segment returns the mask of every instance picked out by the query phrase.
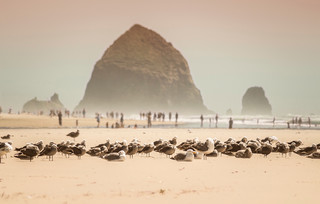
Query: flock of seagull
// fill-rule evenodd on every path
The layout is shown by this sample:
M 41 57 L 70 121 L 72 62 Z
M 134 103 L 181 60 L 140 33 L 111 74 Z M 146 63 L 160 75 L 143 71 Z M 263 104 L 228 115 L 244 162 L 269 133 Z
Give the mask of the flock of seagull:
M 208 138 L 203 143 L 197 138 L 191 140 L 187 140 L 179 144 L 177 142 L 177 136 L 168 141 L 161 139 L 157 140 L 149 144 L 143 144 L 137 139 L 133 139 L 129 144 L 125 139 L 121 142 L 116 141 L 112 143 L 108 140 L 104 143 L 91 147 L 87 150 L 85 139 L 79 143 L 75 143 L 75 139 L 80 133 L 78 129 L 76 132 L 72 132 L 66 135 L 74 139 L 74 142 L 68 141 L 57 144 L 53 142 L 45 145 L 42 140 L 35 143 L 29 143 L 22 147 L 13 149 L 17 152 L 14 157 L 23 160 L 30 160 L 30 163 L 35 157 L 45 156 L 52 161 L 54 156 L 58 152 L 64 155 L 68 158 L 72 155 L 77 156 L 80 160 L 84 153 L 110 161 L 125 161 L 127 155 L 132 158 L 137 154 L 143 154 L 148 157 L 153 152 L 157 152 L 166 156 L 173 160 L 180 161 L 192 161 L 195 159 L 207 159 L 207 157 L 215 157 L 224 155 L 233 156 L 237 158 L 251 158 L 253 154 L 261 154 L 265 157 L 272 153 L 279 153 L 283 156 L 289 155 L 293 152 L 301 156 L 305 156 L 309 158 L 320 159 L 320 152 L 316 151 L 320 148 L 320 144 L 312 144 L 311 146 L 301 147 L 303 143 L 299 140 L 284 142 L 279 141 L 277 137 L 273 136 L 262 139 L 249 140 L 245 137 L 238 141 L 232 138 L 223 142 L 214 138 Z M 0 164 L 2 156 L 6 156 L 9 152 L 13 151 L 12 142 L 0 142 Z M 10 139 L 13 136 L 8 134 L 0 138 L 4 140 Z M 177 149 L 181 151 L 178 154 L 176 151 Z

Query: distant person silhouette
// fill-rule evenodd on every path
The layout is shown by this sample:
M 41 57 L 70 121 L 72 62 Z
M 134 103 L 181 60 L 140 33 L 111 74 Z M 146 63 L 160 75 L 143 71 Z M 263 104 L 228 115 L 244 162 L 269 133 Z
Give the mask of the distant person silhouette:
M 97 114 L 96 118 L 97 122 L 97 128 L 99 128 L 100 124 L 100 114 Z
M 203 121 L 204 119 L 202 113 L 200 117 L 201 123 L 201 127 L 203 127 Z
M 86 111 L 84 107 L 82 113 L 83 114 L 83 118 L 85 118 L 86 114 Z
M 300 127 L 302 123 L 302 118 L 300 116 L 298 121 L 299 127 Z
M 150 128 L 152 126 L 151 121 L 151 112 L 147 114 L 148 128 Z
M 308 119 L 309 129 L 311 126 L 311 120 L 309 116 Z
M 62 114 L 60 110 L 58 114 L 59 125 L 62 126 Z
M 123 129 L 124 125 L 124 117 L 123 113 L 121 113 L 120 120 L 120 125 Z
M 175 121 L 176 125 L 175 123 L 176 127 L 178 123 L 178 113 L 176 111 L 175 117 Z
M 169 112 L 169 121 L 171 121 L 172 114 L 173 113 Z M 0 106 L 0 108 L 1 108 L 1 107 Z
M 275 120 L 276 120 L 274 116 L 273 121 L 273 128 L 275 125 Z
M 218 117 L 219 119 L 218 114 L 216 114 L 215 119 L 216 121 L 215 126 L 217 129 L 218 121 Z
M 233 120 L 230 116 L 229 123 L 229 129 L 232 129 L 233 127 Z

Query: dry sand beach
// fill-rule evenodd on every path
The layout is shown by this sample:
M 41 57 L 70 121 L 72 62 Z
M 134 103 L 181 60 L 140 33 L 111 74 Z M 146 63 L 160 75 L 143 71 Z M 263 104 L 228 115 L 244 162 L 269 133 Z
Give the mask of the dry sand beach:
M 202 203 L 206 202 L 243 203 L 312 203 L 318 200 L 317 193 L 320 187 L 320 179 L 319 174 L 320 160 L 311 159 L 294 154 L 292 156 L 284 157 L 277 153 L 272 153 L 266 158 L 255 153 L 251 159 L 239 159 L 225 155 L 205 160 L 195 160 L 191 162 L 177 162 L 155 152 L 151 152 L 151 158 L 144 155 L 136 155 L 131 160 L 128 156 L 124 162 L 109 162 L 99 158 L 86 155 L 79 159 L 75 156 L 67 158 L 60 154 L 56 154 L 53 162 L 43 157 L 36 158 L 31 162 L 14 158 L 12 151 L 0 166 L 0 203 L 126 203 Z M 245 135 L 248 139 L 263 138 L 269 136 L 276 136 L 281 141 L 302 140 L 305 146 L 315 143 L 320 143 L 318 130 L 297 130 L 207 129 L 157 129 L 132 129 L 80 128 L 80 136 L 75 140 L 80 143 L 84 138 L 87 143 L 87 148 L 102 143 L 107 139 L 114 141 L 131 140 L 136 137 L 143 143 L 149 143 L 161 138 L 168 140 L 175 136 L 179 138 L 177 143 L 197 137 L 203 142 L 207 137 L 217 138 L 223 141 L 229 138 L 240 139 Z M 6 118 L 0 120 L 1 126 L 10 125 L 12 129 L 0 129 L 0 135 L 12 134 L 13 147 L 20 147 L 29 142 L 35 142 L 42 140 L 46 144 L 52 141 L 56 143 L 70 139 L 65 136 L 73 128 L 51 128 L 50 122 L 37 124 L 28 129 L 19 129 Z M 20 116 L 12 117 L 14 121 L 21 120 L 28 124 L 28 119 Z M 40 128 L 46 126 L 50 128 Z

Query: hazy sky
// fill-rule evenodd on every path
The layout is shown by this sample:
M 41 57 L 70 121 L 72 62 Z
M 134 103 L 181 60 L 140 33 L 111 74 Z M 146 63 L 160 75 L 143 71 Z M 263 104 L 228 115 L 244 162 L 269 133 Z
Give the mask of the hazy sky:
M 4 108 L 12 106 L 14 110 L 21 109 L 24 102 L 36 96 L 40 99 L 47 100 L 54 92 L 58 93 L 63 104 L 72 110 L 82 98 L 94 66 L 108 47 L 122 34 L 134 24 L 138 23 L 157 32 L 181 52 L 188 62 L 194 82 L 199 89 L 208 108 L 223 114 L 230 107 L 236 115 L 240 113 L 242 96 L 250 86 L 263 86 L 275 114 L 292 113 L 320 113 L 320 0 L 182 0 L 178 1 L 172 0 L 129 0 L 125 1 L 93 0 L 30 0 L 26 1 L 10 0 L 0 0 L 0 105 Z

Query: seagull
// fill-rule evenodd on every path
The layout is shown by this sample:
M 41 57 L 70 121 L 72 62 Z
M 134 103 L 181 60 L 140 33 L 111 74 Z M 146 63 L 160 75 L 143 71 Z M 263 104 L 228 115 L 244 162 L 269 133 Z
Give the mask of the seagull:
M 307 157 L 309 158 L 316 159 L 320 159 L 320 152 L 316 152 L 312 153 L 312 154 Z
M 137 153 L 138 152 L 138 148 L 137 144 L 133 144 L 135 143 L 131 144 L 128 146 L 127 156 L 128 155 L 131 157 L 129 158 L 133 158 L 133 155 Z
M 29 145 L 33 145 L 37 146 L 40 152 L 42 151 L 44 147 L 43 142 L 41 139 L 39 142 L 35 143 L 28 143 L 24 146 L 20 148 L 15 148 L 15 151 L 22 151 L 20 150 L 24 149 Z
M 252 156 L 252 152 L 250 148 L 246 148 L 245 150 L 240 150 L 236 152 L 235 157 L 238 158 L 251 158 Z
M 175 153 L 175 151 L 176 147 L 174 145 L 170 144 L 168 145 L 167 145 L 163 147 L 158 151 L 161 153 L 163 153 L 167 155 L 168 156 L 170 156 Z
M 97 156 L 101 155 L 102 152 L 107 151 L 108 151 L 107 147 L 105 146 L 102 146 L 98 147 L 91 147 L 90 150 L 89 149 L 86 153 L 90 155 L 91 156 Z
M 169 139 L 169 143 L 175 146 L 176 144 L 177 146 L 177 137 L 173 137 L 170 141 Z
M 300 140 L 295 140 L 287 143 L 290 145 L 293 143 L 295 143 L 295 147 L 298 147 L 302 145 L 302 141 Z
M 49 162 L 51 157 L 51 161 L 53 161 L 53 157 L 57 152 L 58 148 L 56 144 L 52 142 L 50 144 L 45 146 L 43 150 L 40 152 L 39 156 L 44 156 L 42 155 L 49 156 Z
M 102 158 L 107 160 L 110 161 L 124 161 L 126 157 L 126 155 L 124 151 L 122 150 L 117 153 L 111 153 L 103 156 Z
M 65 136 L 69 136 L 73 138 L 75 142 L 75 138 L 79 136 L 80 132 L 79 134 L 79 130 L 75 131 L 77 132 L 71 132 Z
M 249 147 L 253 153 L 258 153 L 256 152 L 260 149 L 261 145 L 258 141 L 252 140 L 253 141 L 249 141 L 247 144 L 247 147 Z
M 109 139 L 107 139 L 105 143 L 100 144 L 93 147 L 91 147 L 91 149 L 95 148 L 99 148 L 103 146 L 107 147 L 109 149 L 111 144 Z
M 13 137 L 13 135 L 8 134 L 4 136 L 1 136 L 2 139 L 11 139 L 9 138 Z
M 219 153 L 216 148 L 215 150 L 214 148 L 213 152 L 206 155 L 208 157 L 217 157 Z M 221 153 L 222 153 L 222 152 L 221 151 Z
M 119 142 L 118 146 L 113 149 L 111 153 L 115 153 L 120 151 L 123 150 L 126 154 L 128 151 L 128 147 L 126 139 L 125 141 L 124 139 L 121 145 Z
M 313 145 L 308 147 L 302 148 L 298 149 L 300 150 L 294 151 L 295 153 L 301 155 L 299 156 L 304 156 L 309 155 L 317 151 L 317 147 L 314 143 Z
M 32 159 L 38 155 L 39 155 L 40 151 L 38 147 L 38 146 L 32 144 L 28 144 L 26 147 L 26 148 L 21 149 L 19 153 L 15 154 L 14 157 L 22 159 L 29 159 L 30 161 L 30 163 Z
M 215 144 L 215 150 L 217 150 L 218 154 L 219 152 L 221 157 L 222 155 L 222 153 L 226 151 L 227 147 L 227 145 L 223 143 L 217 143 L 219 144 Z
M 70 141 L 65 142 L 67 143 L 63 142 L 57 145 L 58 147 L 58 152 L 63 152 L 61 153 L 65 154 L 66 157 L 69 157 L 72 153 L 73 155 L 73 151 L 71 147 Z
M 79 146 L 72 146 L 70 147 L 75 155 L 78 156 L 78 159 L 81 159 L 81 155 L 82 157 L 86 152 L 85 146 L 81 145 L 77 145 Z
M 163 139 L 161 137 L 160 139 L 153 142 L 154 146 L 157 146 L 163 143 Z
M 3 155 L 5 155 L 11 151 L 13 149 L 11 145 L 13 144 L 10 142 L 0 142 L 0 162 L 1 164 L 1 159 Z
M 286 157 L 287 156 L 287 152 L 288 153 L 290 149 L 288 144 L 283 142 L 281 143 L 277 143 L 277 147 L 275 148 L 277 148 L 277 152 L 281 153 L 283 157 L 283 155 L 284 153 Z
M 206 154 L 211 154 L 209 153 L 213 152 L 214 148 L 214 140 L 211 138 L 207 138 L 206 142 L 204 143 L 199 142 L 193 145 L 192 147 L 196 149 L 197 151 L 201 153 L 205 156 L 204 158 L 206 159 Z
M 260 149 L 260 153 L 264 155 L 264 157 L 266 157 L 271 153 L 273 149 L 272 145 L 265 143 L 265 145 L 264 143 Z
M 154 149 L 154 148 L 153 144 L 147 144 L 147 146 L 146 144 L 142 150 L 143 151 L 141 152 L 146 154 L 147 157 L 147 154 L 150 158 L 150 154 Z
M 186 161 L 190 162 L 193 161 L 194 157 L 194 153 L 196 153 L 191 149 L 189 149 L 185 152 L 187 153 L 179 153 L 175 155 L 175 156 L 171 158 L 172 160 L 181 161 Z

